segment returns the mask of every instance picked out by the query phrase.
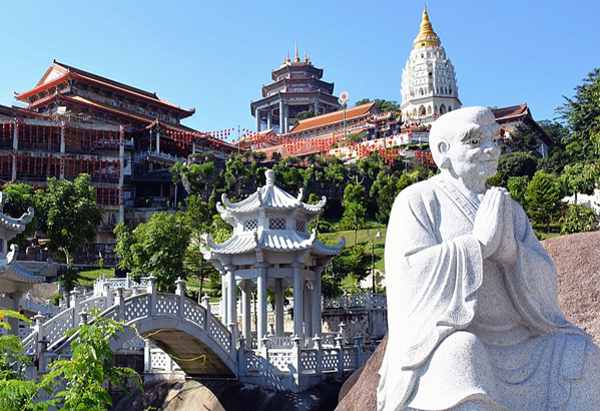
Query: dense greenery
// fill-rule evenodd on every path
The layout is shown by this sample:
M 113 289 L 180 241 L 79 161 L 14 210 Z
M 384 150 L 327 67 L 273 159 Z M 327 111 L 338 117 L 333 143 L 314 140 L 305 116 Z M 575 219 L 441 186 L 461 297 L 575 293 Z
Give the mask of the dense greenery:
M 72 354 L 70 359 L 58 359 L 51 364 L 49 372 L 38 380 L 26 378 L 25 369 L 30 363 L 29 357 L 24 354 L 20 339 L 11 335 L 0 335 L 0 409 L 8 411 L 38 411 L 52 409 L 59 409 L 71 411 L 90 410 L 99 411 L 109 409 L 112 403 L 108 388 L 109 384 L 120 385 L 134 381 L 140 386 L 139 376 L 131 369 L 113 366 L 113 356 L 109 342 L 112 337 L 123 329 L 122 325 L 110 319 L 98 317 L 90 324 L 83 324 L 78 327 L 76 337 L 71 341 Z M 14 311 L 0 310 L 0 329 L 11 329 L 5 318 L 10 317 L 25 321 L 28 320 Z

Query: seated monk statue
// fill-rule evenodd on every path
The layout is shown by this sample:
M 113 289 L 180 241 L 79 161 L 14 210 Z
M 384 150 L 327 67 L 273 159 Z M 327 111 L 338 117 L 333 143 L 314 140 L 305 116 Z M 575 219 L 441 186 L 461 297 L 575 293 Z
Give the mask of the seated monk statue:
M 391 212 L 385 247 L 385 266 L 387 290 L 389 334 L 377 392 L 378 410 L 600 410 L 600 351 L 588 334 L 566 320 L 558 304 L 556 270 L 553 262 L 536 237 L 523 208 L 501 187 L 486 188 L 486 180 L 496 173 L 500 151 L 496 143 L 499 127 L 492 112 L 484 107 L 469 107 L 447 113 L 433 123 L 430 133 L 430 148 L 440 174 L 408 187 L 397 196 Z

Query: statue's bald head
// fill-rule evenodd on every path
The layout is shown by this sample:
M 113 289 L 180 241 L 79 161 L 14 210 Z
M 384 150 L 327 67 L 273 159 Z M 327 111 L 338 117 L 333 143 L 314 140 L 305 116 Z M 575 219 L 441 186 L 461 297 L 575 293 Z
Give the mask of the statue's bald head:
M 452 111 L 443 115 L 436 120 L 432 125 L 429 136 L 429 145 L 434 161 L 439 168 L 447 168 L 448 166 L 445 153 L 453 143 L 463 140 L 471 134 L 478 133 L 484 131 L 496 134 L 499 128 L 494 115 L 489 108 L 476 106 L 474 107 L 467 107 Z

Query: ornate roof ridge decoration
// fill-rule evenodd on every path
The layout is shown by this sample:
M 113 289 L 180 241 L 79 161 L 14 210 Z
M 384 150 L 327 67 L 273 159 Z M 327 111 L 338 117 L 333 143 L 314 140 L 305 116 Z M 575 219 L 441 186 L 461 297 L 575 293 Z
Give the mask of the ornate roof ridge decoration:
M 224 219 L 233 217 L 238 214 L 244 214 L 256 212 L 260 209 L 276 209 L 285 210 L 302 209 L 308 214 L 315 215 L 321 212 L 326 203 L 326 198 L 324 195 L 317 204 L 309 204 L 302 201 L 304 194 L 303 189 L 300 189 L 296 197 L 293 196 L 275 185 L 275 174 L 272 169 L 265 172 L 267 183 L 265 186 L 260 187 L 253 194 L 238 202 L 231 202 L 225 192 L 221 197 L 221 202 L 217 202 L 217 209 Z
M 34 210 L 31 206 L 27 210 L 21 217 L 17 218 L 12 217 L 4 213 L 4 206 L 6 201 L 6 197 L 3 192 L 0 192 L 0 225 L 11 232 L 18 234 L 24 231 L 27 225 L 32 221 L 34 214 Z

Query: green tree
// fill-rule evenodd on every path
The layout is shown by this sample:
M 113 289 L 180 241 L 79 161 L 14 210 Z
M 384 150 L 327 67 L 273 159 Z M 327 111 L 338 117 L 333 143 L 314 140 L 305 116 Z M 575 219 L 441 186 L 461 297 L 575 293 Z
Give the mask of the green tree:
M 591 208 L 581 205 L 573 204 L 568 206 L 564 216 L 561 220 L 561 234 L 569 234 L 573 233 L 594 231 L 598 229 L 598 216 Z
M 569 133 L 564 142 L 566 146 L 566 150 L 572 162 L 577 161 L 594 161 L 600 154 L 600 68 L 595 68 L 583 81 L 575 90 L 575 96 L 572 98 L 565 98 L 567 102 L 558 110 L 562 118 L 566 123 L 569 129 Z
M 577 197 L 578 193 L 585 194 L 593 194 L 598 178 L 599 165 L 595 163 L 586 163 L 579 162 L 566 165 L 560 178 L 567 195 L 573 195 L 575 204 L 577 204 Z
M 309 111 L 303 111 L 297 114 L 296 119 L 298 121 L 314 117 L 317 115 L 312 111 L 308 110 Z
M 510 177 L 514 177 L 527 176 L 530 180 L 537 170 L 538 160 L 536 156 L 527 152 L 513 152 L 502 155 L 498 164 L 498 173 L 501 179 L 501 185 L 505 186 Z
M 525 198 L 527 213 L 537 226 L 543 226 L 548 230 L 550 224 L 557 216 L 560 209 L 561 192 L 560 187 L 560 183 L 557 177 L 543 171 L 537 171 L 529 183 L 525 194 Z
M 130 272 L 136 277 L 151 275 L 156 276 L 159 289 L 164 290 L 173 290 L 175 282 L 178 277 L 185 277 L 186 272 L 183 264 L 184 256 L 190 240 L 191 230 L 187 224 L 185 216 L 181 212 L 175 213 L 159 212 L 154 214 L 147 222 L 140 224 L 131 232 L 122 226 L 116 230 L 117 242 L 115 250 L 120 258 L 119 267 Z
M 393 175 L 389 174 L 382 170 L 378 175 L 370 190 L 370 197 L 375 200 L 377 207 L 375 215 L 378 222 L 386 224 L 389 219 L 390 212 L 397 193 L 397 182 Z
M 348 183 L 344 191 L 343 204 L 343 209 L 344 209 L 342 217 L 340 221 L 340 226 L 344 229 L 352 229 L 355 233 L 355 242 L 356 244 L 358 230 L 364 226 L 366 222 L 366 215 L 367 211 L 365 205 L 365 189 L 361 184 L 355 183 Z
M 87 243 L 95 238 L 97 225 L 101 222 L 101 213 L 96 201 L 96 194 L 95 189 L 91 184 L 90 176 L 86 174 L 81 174 L 73 181 L 53 179 L 49 177 L 47 189 L 36 193 L 37 212 L 43 229 L 49 240 L 49 246 L 51 250 L 62 253 L 65 259 L 67 266 L 71 266 L 73 262 L 73 256 Z
M 100 411 L 109 409 L 112 404 L 112 400 L 108 390 L 108 383 L 122 387 L 128 381 L 136 381 L 138 386 L 141 387 L 141 381 L 138 375 L 132 369 L 112 366 L 113 355 L 110 345 L 110 339 L 118 333 L 123 332 L 123 326 L 114 320 L 102 317 L 96 317 L 92 324 L 83 324 L 77 329 L 77 333 L 71 344 L 71 359 L 58 359 L 51 364 L 49 373 L 42 378 L 48 383 L 64 381 L 64 388 L 54 395 L 60 409 L 76 411 L 83 410 Z
M 523 206 L 525 206 L 525 198 L 529 180 L 528 176 L 514 176 L 508 178 L 507 184 L 507 188 L 510 193 L 512 198 L 517 201 Z

